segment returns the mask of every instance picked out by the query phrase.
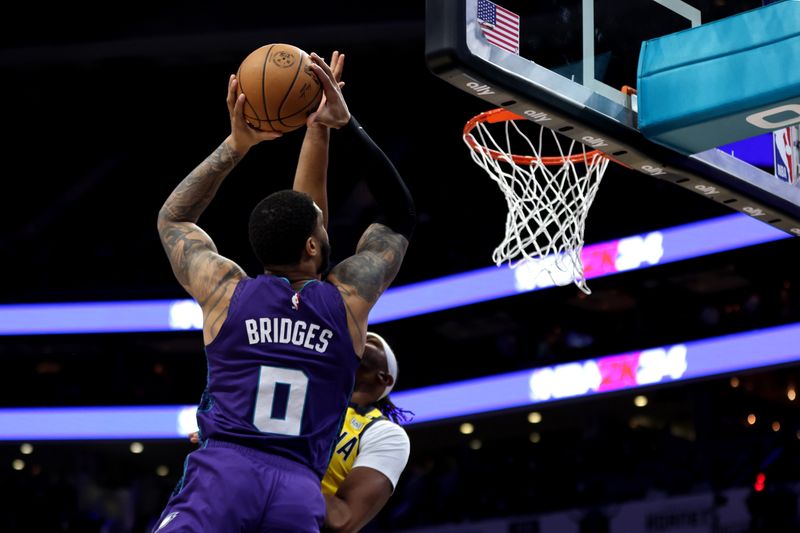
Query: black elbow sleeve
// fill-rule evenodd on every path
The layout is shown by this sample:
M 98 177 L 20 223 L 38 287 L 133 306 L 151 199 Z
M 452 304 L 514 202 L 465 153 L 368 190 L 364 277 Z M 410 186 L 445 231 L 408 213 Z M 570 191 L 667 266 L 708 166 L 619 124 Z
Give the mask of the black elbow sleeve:
M 390 160 L 365 131 L 353 116 L 342 130 L 345 134 L 352 138 L 359 157 L 355 158 L 360 166 L 367 184 L 382 214 L 377 221 L 409 239 L 415 227 L 417 218 L 415 205 L 412 197 L 400 174 Z

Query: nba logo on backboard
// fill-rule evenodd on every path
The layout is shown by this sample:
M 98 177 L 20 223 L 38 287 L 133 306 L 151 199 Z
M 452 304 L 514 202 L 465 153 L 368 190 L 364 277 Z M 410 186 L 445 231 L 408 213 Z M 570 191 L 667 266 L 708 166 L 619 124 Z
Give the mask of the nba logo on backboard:
M 798 133 L 798 126 L 789 126 L 773 133 L 774 139 L 774 148 L 775 174 L 777 178 L 790 184 L 800 187 L 800 178 L 797 173 L 800 173 L 800 141 Z

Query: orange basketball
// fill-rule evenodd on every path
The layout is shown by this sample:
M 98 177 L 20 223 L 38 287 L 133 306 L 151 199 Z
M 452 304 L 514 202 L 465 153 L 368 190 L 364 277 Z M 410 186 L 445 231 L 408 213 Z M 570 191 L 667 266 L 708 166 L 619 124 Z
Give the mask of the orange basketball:
M 264 131 L 288 132 L 299 128 L 304 125 L 308 115 L 317 109 L 323 93 L 321 83 L 310 68 L 311 60 L 307 53 L 297 47 L 287 44 L 270 44 L 261 47 L 249 54 L 241 64 L 237 73 L 239 92 L 244 92 L 247 98 L 244 111 L 245 118 L 251 126 Z

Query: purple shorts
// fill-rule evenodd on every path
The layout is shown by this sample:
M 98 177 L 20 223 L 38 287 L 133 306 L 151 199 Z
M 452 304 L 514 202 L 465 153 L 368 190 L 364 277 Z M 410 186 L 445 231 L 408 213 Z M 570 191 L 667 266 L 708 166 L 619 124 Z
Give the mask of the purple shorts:
M 325 506 L 320 487 L 320 480 L 312 470 L 292 460 L 235 444 L 219 441 L 206 441 L 205 446 L 187 455 L 183 477 L 155 526 L 154 532 L 165 533 L 188 532 L 318 532 L 323 524 Z

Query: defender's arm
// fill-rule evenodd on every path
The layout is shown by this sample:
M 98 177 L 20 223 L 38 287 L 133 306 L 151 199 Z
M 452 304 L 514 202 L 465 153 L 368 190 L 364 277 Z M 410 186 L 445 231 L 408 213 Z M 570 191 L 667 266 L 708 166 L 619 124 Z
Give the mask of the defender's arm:
M 338 533 L 346 533 L 358 531 L 368 523 L 384 506 L 391 496 L 393 488 L 391 482 L 384 474 L 372 468 L 364 467 L 356 467 L 351 470 L 339 488 L 335 496 L 325 494 L 326 510 L 326 525 L 329 529 Z
M 293 190 L 308 193 L 323 212 L 323 225 L 328 228 L 327 176 L 330 132 L 329 127 L 320 123 L 310 123 L 307 128 L 300 153 L 293 184 Z M 345 56 L 337 51 L 333 51 L 330 66 L 335 80 L 340 89 L 345 85 L 341 80 Z M 318 109 L 323 108 L 327 102 L 324 96 Z

